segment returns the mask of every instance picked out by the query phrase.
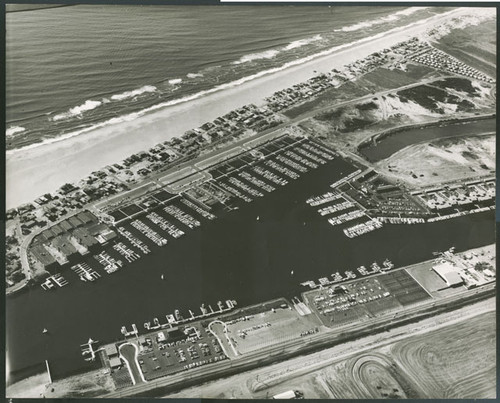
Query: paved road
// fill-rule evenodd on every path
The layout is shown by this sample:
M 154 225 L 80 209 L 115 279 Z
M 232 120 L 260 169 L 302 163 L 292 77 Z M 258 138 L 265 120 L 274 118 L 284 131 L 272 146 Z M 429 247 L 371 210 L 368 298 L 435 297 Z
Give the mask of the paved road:
M 307 353 L 349 340 L 354 337 L 358 338 L 366 335 L 384 331 L 388 328 L 414 320 L 422 319 L 427 316 L 435 315 L 441 311 L 453 309 L 465 304 L 494 295 L 495 283 L 473 290 L 467 290 L 439 300 L 430 300 L 424 303 L 403 310 L 397 313 L 391 312 L 379 317 L 366 320 L 361 323 L 350 324 L 321 333 L 312 335 L 308 338 L 303 338 L 289 341 L 281 345 L 264 348 L 254 353 L 239 357 L 233 360 L 229 360 L 169 376 L 146 384 L 136 385 L 102 396 L 108 398 L 113 398 L 129 396 L 153 396 L 164 393 L 168 389 L 178 389 L 222 377 L 287 359 L 295 355 Z
M 131 343 L 122 344 L 119 348 L 120 355 L 125 361 L 133 382 L 135 386 L 144 382 L 144 379 L 139 365 L 137 359 L 138 349 L 136 345 Z

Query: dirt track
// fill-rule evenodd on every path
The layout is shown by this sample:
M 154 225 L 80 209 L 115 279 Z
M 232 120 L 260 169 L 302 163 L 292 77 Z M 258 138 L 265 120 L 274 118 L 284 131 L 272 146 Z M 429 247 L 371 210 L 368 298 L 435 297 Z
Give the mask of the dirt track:
M 404 393 L 409 397 L 491 397 L 496 387 L 494 375 L 495 357 L 495 298 L 490 299 L 376 335 L 366 337 L 312 354 L 295 358 L 267 367 L 246 372 L 168 395 L 169 398 L 268 398 L 278 393 L 291 389 L 302 390 L 306 398 L 349 398 L 384 397 L 381 393 Z M 384 357 L 384 362 L 398 365 L 394 371 L 386 370 L 387 366 L 361 368 L 361 381 L 371 383 L 368 387 L 361 385 L 354 379 L 350 370 L 355 362 L 366 355 Z M 453 382 L 440 387 L 438 383 L 427 386 L 426 379 L 441 371 L 448 371 L 451 367 L 450 378 Z M 443 356 L 434 362 L 428 358 L 433 356 L 419 354 L 412 346 L 422 345 L 419 351 L 433 351 L 433 346 L 442 344 Z M 399 361 L 398 350 L 405 357 L 415 361 L 414 365 L 419 375 L 410 374 L 405 364 Z M 484 365 L 483 377 L 479 375 L 474 365 Z M 444 360 L 448 364 L 444 369 L 438 364 Z M 477 347 L 463 354 L 473 343 Z M 367 396 L 367 392 L 380 394 Z M 373 380 L 368 376 L 373 373 Z

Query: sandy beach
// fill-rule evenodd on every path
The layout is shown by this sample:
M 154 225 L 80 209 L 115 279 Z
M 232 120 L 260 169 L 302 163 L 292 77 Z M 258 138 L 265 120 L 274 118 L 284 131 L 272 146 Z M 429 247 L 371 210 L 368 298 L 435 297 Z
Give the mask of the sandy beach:
M 130 121 L 102 127 L 91 132 L 35 147 L 8 152 L 6 159 L 6 205 L 7 209 L 32 201 L 42 194 L 53 191 L 65 183 L 74 182 L 109 164 L 117 162 L 136 152 L 147 149 L 158 143 L 183 134 L 187 130 L 197 127 L 243 105 L 251 103 L 259 104 L 266 97 L 277 91 L 304 81 L 320 72 L 327 72 L 419 34 L 424 32 L 431 27 L 449 18 L 468 14 L 470 10 L 461 8 L 381 34 L 298 65 L 260 77 L 233 87 L 221 90 L 187 102 L 163 108 Z

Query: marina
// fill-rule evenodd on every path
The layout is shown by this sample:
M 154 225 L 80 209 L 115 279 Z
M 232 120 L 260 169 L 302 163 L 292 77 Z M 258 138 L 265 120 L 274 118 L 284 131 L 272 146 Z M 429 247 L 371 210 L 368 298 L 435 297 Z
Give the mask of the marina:
M 140 240 L 134 236 L 127 230 L 123 227 L 118 227 L 118 232 L 134 246 L 141 250 L 145 255 L 150 253 L 150 248 L 146 245 Z
M 130 263 L 140 258 L 141 256 L 137 253 L 128 247 L 122 242 L 119 242 L 114 245 L 113 244 L 113 249 L 120 253 L 126 260 Z
M 145 217 L 155 224 L 160 228 L 165 231 L 171 236 L 176 239 L 181 237 L 184 233 L 184 232 L 168 221 L 157 213 L 156 212 L 152 212 Z
M 86 263 L 80 263 L 71 267 L 72 272 L 73 271 L 79 276 L 80 280 L 84 282 L 89 281 L 91 282 L 96 280 L 100 278 L 102 276 L 94 270 Z
M 275 161 L 273 160 L 269 160 L 265 161 L 265 164 L 279 172 L 285 175 L 289 178 L 293 180 L 298 179 L 299 175 L 293 171 L 288 168 L 281 165 Z
M 353 202 L 349 201 L 345 201 L 338 204 L 336 204 L 322 208 L 321 208 L 317 210 L 320 215 L 323 216 L 348 209 L 354 207 L 355 205 Z M 338 200 L 340 199 L 335 199 Z
M 371 220 L 361 223 L 345 229 L 343 231 L 346 236 L 350 238 L 358 237 L 362 235 L 376 230 L 382 228 L 383 225 L 382 222 L 376 219 L 371 219 Z
M 329 218 L 328 221 L 333 226 L 342 224 L 362 217 L 366 215 L 364 212 L 360 210 L 353 210 L 355 211 L 348 212 L 335 217 Z
M 328 192 L 324 194 L 319 196 L 310 198 L 306 200 L 306 203 L 313 207 L 328 203 L 342 198 L 344 197 L 340 194 L 336 192 Z M 320 212 L 320 210 L 317 211 Z
M 213 220 L 217 217 L 213 214 L 207 211 L 193 202 L 185 198 L 181 198 L 181 202 L 199 214 L 203 217 L 209 220 Z
M 123 266 L 123 262 L 121 260 L 117 260 L 112 257 L 107 253 L 104 251 L 93 257 L 103 266 L 106 273 L 111 274 L 117 271 Z
M 337 284 L 355 279 L 358 276 L 352 271 L 348 270 L 344 272 L 344 277 L 338 272 L 331 274 L 332 280 L 327 277 L 323 277 L 318 279 L 319 284 L 311 280 L 300 283 L 300 285 L 314 289 L 321 287 L 325 287 L 333 284 Z M 394 268 L 394 264 L 388 259 L 385 259 L 381 268 L 377 263 L 378 262 L 374 262 L 370 265 L 371 271 L 369 271 L 364 265 L 360 266 L 355 270 L 362 276 L 369 276 L 381 272 L 385 272 Z
M 67 280 L 65 280 L 63 276 L 60 274 L 55 274 L 53 275 L 48 277 L 41 285 L 42 289 L 47 291 L 48 290 L 54 289 L 58 287 L 61 288 L 69 284 Z
M 186 318 L 181 314 L 179 310 L 175 310 L 174 314 L 169 314 L 165 315 L 166 321 L 165 323 L 161 323 L 158 317 L 153 318 L 153 321 L 144 322 L 144 328 L 147 331 L 170 328 L 216 315 L 226 313 L 234 309 L 237 304 L 236 300 L 226 300 L 225 302 L 219 301 L 217 303 L 217 309 L 214 310 L 210 305 L 207 309 L 203 303 L 200 307 L 201 314 L 195 315 L 193 311 L 188 310 L 189 314 Z M 126 337 L 133 336 L 137 336 L 139 332 L 135 324 L 132 324 L 132 331 L 127 331 L 126 326 L 122 326 L 121 333 Z
M 190 215 L 185 212 L 178 207 L 174 205 L 167 205 L 163 210 L 191 229 L 197 228 L 202 224 L 197 220 Z
M 152 229 L 142 221 L 138 219 L 137 219 L 133 221 L 132 220 L 131 225 L 143 234 L 157 245 L 159 246 L 163 246 L 167 244 L 167 240 Z
M 264 189 L 265 191 L 270 193 L 276 189 L 272 186 L 267 184 L 261 180 L 244 171 L 245 172 L 240 172 L 238 175 L 242 178 L 246 180 L 254 185 L 258 188 Z

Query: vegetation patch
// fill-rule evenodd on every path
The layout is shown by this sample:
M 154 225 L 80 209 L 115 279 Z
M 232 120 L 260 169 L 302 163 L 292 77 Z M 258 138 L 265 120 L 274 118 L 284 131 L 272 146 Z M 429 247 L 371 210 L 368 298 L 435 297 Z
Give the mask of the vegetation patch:
M 472 83 L 469 79 L 456 77 L 443 79 L 435 82 L 434 81 L 433 85 L 444 89 L 448 88 L 449 89 L 453 89 L 461 92 L 465 92 L 472 96 L 479 96 L 478 91 L 472 84 Z

